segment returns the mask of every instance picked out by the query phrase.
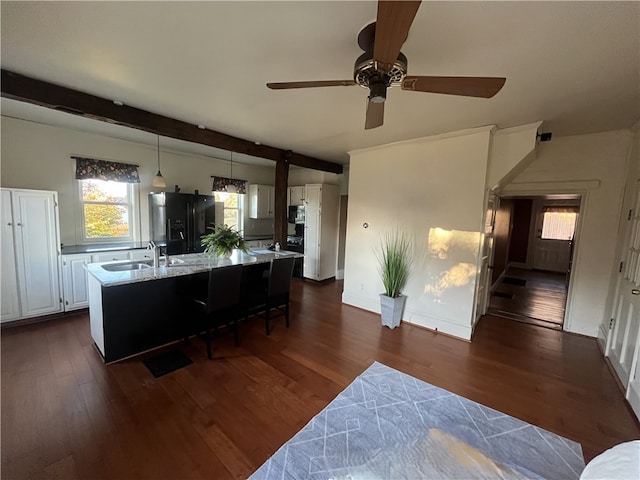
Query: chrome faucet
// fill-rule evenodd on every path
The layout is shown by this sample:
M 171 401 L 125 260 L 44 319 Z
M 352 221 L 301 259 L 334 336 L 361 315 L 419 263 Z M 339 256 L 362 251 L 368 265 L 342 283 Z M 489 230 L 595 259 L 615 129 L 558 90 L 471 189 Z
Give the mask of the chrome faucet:
M 153 254 L 153 267 L 155 268 L 159 268 L 160 264 L 160 247 L 159 247 L 152 241 L 150 241 L 147 248 L 148 250 L 152 250 Z

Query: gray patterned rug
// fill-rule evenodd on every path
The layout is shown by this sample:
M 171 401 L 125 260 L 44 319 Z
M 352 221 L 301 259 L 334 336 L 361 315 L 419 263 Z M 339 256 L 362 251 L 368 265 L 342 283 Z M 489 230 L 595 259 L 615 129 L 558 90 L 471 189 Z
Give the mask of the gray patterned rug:
M 258 469 L 250 478 L 254 480 L 269 479 L 345 479 L 504 478 L 532 478 L 567 479 L 578 478 L 584 466 L 581 446 L 577 443 L 419 380 L 379 363 L 375 362 Z

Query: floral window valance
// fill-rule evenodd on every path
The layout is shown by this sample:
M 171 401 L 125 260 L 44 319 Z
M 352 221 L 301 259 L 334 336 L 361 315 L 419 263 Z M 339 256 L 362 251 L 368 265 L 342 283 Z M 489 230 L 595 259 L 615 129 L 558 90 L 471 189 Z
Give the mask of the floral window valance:
M 217 192 L 227 192 L 227 186 L 234 186 L 237 194 L 246 194 L 246 180 L 241 180 L 223 177 L 213 176 L 213 182 L 212 191 Z
M 94 179 L 114 181 L 125 183 L 140 183 L 139 173 L 138 175 L 137 165 L 118 162 L 107 161 L 80 157 L 72 157 L 76 162 L 76 178 L 81 180 Z

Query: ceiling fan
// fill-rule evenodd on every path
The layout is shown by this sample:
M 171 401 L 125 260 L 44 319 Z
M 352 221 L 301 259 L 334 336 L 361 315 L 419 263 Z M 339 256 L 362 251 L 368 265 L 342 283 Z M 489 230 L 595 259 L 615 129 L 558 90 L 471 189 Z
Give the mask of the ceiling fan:
M 267 87 L 273 90 L 318 87 L 359 85 L 369 90 L 365 124 L 365 129 L 371 129 L 383 125 L 384 107 L 387 88 L 399 86 L 404 90 L 486 98 L 492 98 L 503 86 L 507 79 L 495 77 L 463 77 L 407 76 L 407 58 L 399 51 L 407 38 L 409 30 L 422 1 L 381 1 L 378 5 L 376 22 L 370 24 L 360 31 L 357 43 L 364 52 L 355 62 L 353 80 L 335 80 L 267 83 Z

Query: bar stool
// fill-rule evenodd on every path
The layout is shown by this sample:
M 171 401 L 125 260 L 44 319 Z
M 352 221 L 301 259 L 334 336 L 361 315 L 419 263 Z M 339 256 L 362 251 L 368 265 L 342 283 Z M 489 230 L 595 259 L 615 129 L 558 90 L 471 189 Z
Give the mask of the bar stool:
M 263 313 L 265 320 L 265 327 L 266 335 L 270 335 L 270 328 L 271 310 L 276 309 L 284 314 L 286 327 L 289 328 L 289 312 L 290 288 L 294 264 L 294 257 L 280 257 L 272 260 L 270 265 L 266 289 L 253 295 L 253 302 L 250 302 L 245 314 L 246 319 L 249 315 Z
M 239 345 L 239 340 L 237 320 L 242 313 L 240 306 L 240 299 L 242 275 L 243 268 L 241 264 L 222 268 L 214 268 L 209 271 L 208 284 L 205 298 L 192 298 L 196 308 L 196 317 L 195 322 L 197 326 L 196 331 L 206 342 L 208 359 L 212 358 L 211 338 L 212 332 L 215 337 L 220 326 L 229 326 L 233 328 L 235 345 Z

